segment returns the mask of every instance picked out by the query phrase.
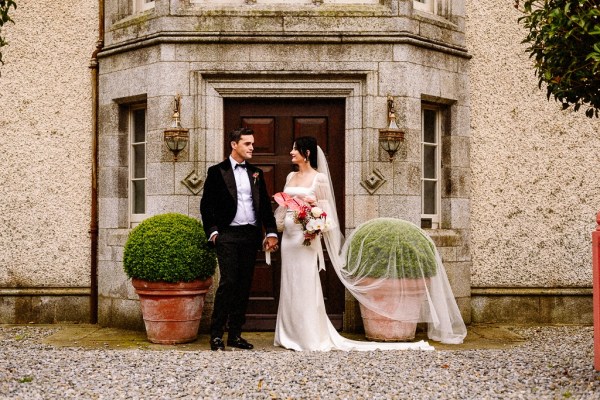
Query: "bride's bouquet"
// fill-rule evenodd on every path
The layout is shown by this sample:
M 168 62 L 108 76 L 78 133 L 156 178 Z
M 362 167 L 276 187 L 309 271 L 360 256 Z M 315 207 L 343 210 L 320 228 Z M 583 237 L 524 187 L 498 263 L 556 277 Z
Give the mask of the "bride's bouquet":
M 283 192 L 279 192 L 273 196 L 275 200 L 280 206 L 287 207 L 294 212 L 294 222 L 302 226 L 304 237 L 303 245 L 310 246 L 312 241 L 319 236 L 322 232 L 326 232 L 329 228 L 329 224 L 327 221 L 327 215 L 321 208 L 316 205 L 316 199 L 311 196 L 306 196 L 302 199 L 297 198 L 293 198 Z
M 328 227 L 327 219 L 327 215 L 320 207 L 316 206 L 314 198 L 309 199 L 305 197 L 304 204 L 301 205 L 300 210 L 295 211 L 294 217 L 294 221 L 302 226 L 304 235 L 303 245 L 310 246 L 312 241 L 323 232 L 327 231 Z

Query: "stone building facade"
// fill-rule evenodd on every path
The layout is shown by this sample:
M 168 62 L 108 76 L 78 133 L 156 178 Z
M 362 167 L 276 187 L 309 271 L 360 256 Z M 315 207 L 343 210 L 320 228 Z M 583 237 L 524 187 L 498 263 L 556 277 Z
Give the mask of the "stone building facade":
M 465 319 L 470 317 L 470 254 L 468 250 L 470 202 L 466 185 L 469 180 L 468 57 L 464 37 L 464 8 L 446 2 L 441 15 L 414 10 L 412 2 L 400 1 L 280 5 L 242 2 L 226 7 L 221 3 L 187 2 L 156 3 L 152 10 L 125 16 L 123 4 L 107 1 L 107 40 L 100 57 L 101 127 L 100 190 L 100 263 L 100 323 L 129 319 L 138 304 L 122 271 L 120 253 L 132 218 L 128 180 L 128 158 L 114 149 L 127 149 L 129 131 L 123 121 L 138 106 L 146 110 L 146 214 L 176 211 L 197 217 L 201 192 L 196 193 L 188 177 L 202 181 L 209 166 L 225 158 L 224 127 L 226 119 L 239 117 L 257 131 L 257 141 L 285 141 L 284 135 L 300 136 L 307 128 L 296 121 L 292 132 L 276 128 L 273 134 L 261 131 L 264 114 L 227 115 L 227 99 L 275 99 L 272 108 L 282 107 L 286 113 L 298 99 L 338 99 L 342 105 L 342 130 L 326 134 L 330 146 L 324 150 L 331 159 L 333 152 L 344 154 L 341 177 L 346 183 L 336 195 L 342 198 L 347 231 L 376 216 L 403 218 L 421 224 L 421 158 L 422 110 L 425 104 L 437 115 L 442 179 L 439 215 L 443 216 L 434 235 L 446 258 L 446 266 Z M 174 95 L 181 94 L 182 126 L 190 128 L 190 144 L 175 163 L 163 140 L 163 131 L 168 125 Z M 398 122 L 407 137 L 393 163 L 378 144 L 378 129 L 387 127 L 387 95 L 395 99 Z M 277 189 L 276 177 L 289 173 L 290 163 L 261 163 L 275 176 L 271 188 Z M 355 330 L 358 324 L 351 298 L 343 311 L 343 326 Z M 280 149 L 275 145 L 255 150 L 255 155 L 287 156 L 292 146 Z M 296 119 L 308 118 L 309 111 L 299 110 Z M 268 106 L 262 112 L 268 115 L 275 112 Z M 274 125 L 285 123 L 274 117 Z
M 344 0 L 326 1 L 229 0 L 111 0 L 83 2 L 80 10 L 50 8 L 49 3 L 24 1 L 7 33 L 10 41 L 0 79 L 0 136 L 6 149 L 2 164 L 31 177 L 27 180 L 10 179 L 14 174 L 0 172 L 7 183 L 2 204 L 9 229 L 0 235 L 0 322 L 38 322 L 87 321 L 96 305 L 99 324 L 142 328 L 138 300 L 122 269 L 123 246 L 130 228 L 147 216 L 170 211 L 198 217 L 202 184 L 207 168 L 226 156 L 225 128 L 244 123 L 255 128 L 262 147 L 255 152 L 256 161 L 267 173 L 271 191 L 279 191 L 280 177 L 291 168 L 284 160 L 287 142 L 304 133 L 316 134 L 336 168 L 336 195 L 347 233 L 361 223 L 378 216 L 403 218 L 426 228 L 442 255 L 457 302 L 466 322 L 591 323 L 591 266 L 589 237 L 600 197 L 593 184 L 599 176 L 587 167 L 595 161 L 596 122 L 547 102 L 539 89 L 523 47 L 518 44 L 523 34 L 512 6 L 486 0 Z M 59 16 L 60 34 L 52 45 L 69 49 L 69 60 L 50 56 L 47 67 L 35 62 L 48 43 L 29 44 L 28 58 L 20 53 L 32 26 L 18 21 L 35 21 L 38 15 Z M 78 42 L 69 33 L 80 20 L 96 20 L 102 14 L 103 46 L 98 56 L 99 69 L 97 122 L 91 111 L 95 89 L 86 66 L 100 28 L 86 22 Z M 96 254 L 89 238 L 90 171 L 95 121 L 98 127 L 98 249 Z M 163 131 L 170 125 L 174 96 L 181 95 L 181 124 L 189 130 L 189 142 L 176 161 L 163 142 Z M 393 97 L 397 124 L 406 135 L 392 161 L 378 143 L 379 130 L 388 126 L 388 96 Z M 337 315 L 340 328 L 357 330 L 361 324 L 354 299 L 343 297 Z M 26 158 L 9 144 L 24 136 L 38 148 L 40 157 Z M 97 282 L 90 277 L 90 254 L 97 255 Z M 269 327 L 269 312 L 256 316 L 255 327 Z M 40 173 L 39 159 L 52 160 Z M 272 281 L 269 294 L 276 298 L 276 285 Z M 18 104 L 19 114 L 10 113 L 11 104 Z M 276 281 L 276 272 L 260 276 Z M 212 309 L 210 295 L 205 313 Z
M 18 0 L 18 9 L 10 11 L 16 24 L 5 24 L 2 31 L 10 45 L 2 48 L 5 64 L 0 69 L 0 323 L 89 321 L 91 288 L 90 269 L 91 125 L 92 116 L 89 60 L 98 37 L 97 2 L 90 1 L 71 3 L 29 0 Z

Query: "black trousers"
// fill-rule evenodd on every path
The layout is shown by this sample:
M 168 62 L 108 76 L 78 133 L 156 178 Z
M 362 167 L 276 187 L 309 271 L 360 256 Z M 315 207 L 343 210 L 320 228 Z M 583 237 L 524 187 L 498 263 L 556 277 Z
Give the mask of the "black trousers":
M 241 335 L 242 327 L 245 322 L 245 317 L 258 249 L 261 241 L 261 231 L 257 226 L 247 225 L 236 227 L 229 227 L 219 232 L 215 245 L 219 265 L 220 279 L 216 293 L 211 323 L 211 337 L 222 337 L 227 325 L 230 338 Z

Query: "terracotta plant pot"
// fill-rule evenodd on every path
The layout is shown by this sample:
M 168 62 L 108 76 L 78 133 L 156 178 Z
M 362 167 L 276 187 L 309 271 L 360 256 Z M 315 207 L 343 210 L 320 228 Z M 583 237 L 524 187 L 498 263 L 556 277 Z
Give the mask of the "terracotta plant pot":
M 197 337 L 205 297 L 212 284 L 212 277 L 205 280 L 197 280 L 190 282 L 171 283 L 163 282 L 150 282 L 133 278 L 132 283 L 140 299 L 140 303 L 145 324 L 148 340 L 153 343 L 164 344 L 176 344 L 194 341 Z
M 400 303 L 404 313 L 405 321 L 397 321 L 381 315 L 367 308 L 360 304 L 361 314 L 365 331 L 365 335 L 369 340 L 382 341 L 409 341 L 415 338 L 416 329 L 425 292 L 425 281 L 422 279 L 389 279 L 382 282 L 374 299 L 379 302 L 380 308 L 384 310 L 394 310 Z M 368 285 L 377 280 L 372 278 L 364 278 L 365 284 Z M 402 294 L 399 294 L 398 285 L 402 287 Z

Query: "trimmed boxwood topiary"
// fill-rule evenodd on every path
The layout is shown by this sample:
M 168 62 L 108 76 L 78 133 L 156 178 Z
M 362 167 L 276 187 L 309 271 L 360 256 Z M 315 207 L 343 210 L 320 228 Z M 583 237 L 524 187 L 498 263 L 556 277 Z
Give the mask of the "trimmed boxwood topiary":
M 205 280 L 214 274 L 217 264 L 214 250 L 208 245 L 202 225 L 198 220 L 181 214 L 171 213 L 153 216 L 145 220 L 131 231 L 125 246 L 123 263 L 125 272 L 130 277 L 155 282 L 160 281 L 173 283 L 178 282 L 188 282 L 198 279 Z
M 436 275 L 437 265 L 434 246 L 421 230 L 411 223 L 396 218 L 377 218 L 358 227 L 351 237 L 347 256 L 348 270 L 353 271 L 355 276 L 366 276 L 377 278 L 391 275 L 397 278 L 411 278 L 430 277 Z M 395 259 L 396 272 L 388 273 L 388 264 Z

